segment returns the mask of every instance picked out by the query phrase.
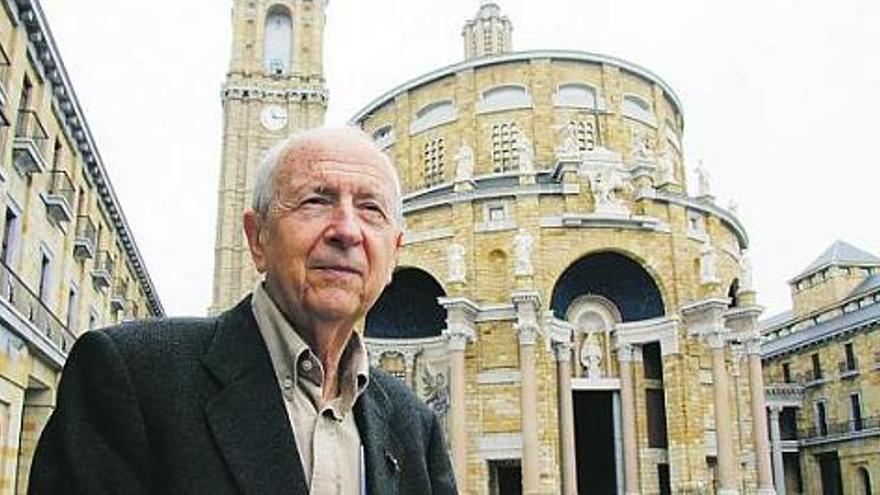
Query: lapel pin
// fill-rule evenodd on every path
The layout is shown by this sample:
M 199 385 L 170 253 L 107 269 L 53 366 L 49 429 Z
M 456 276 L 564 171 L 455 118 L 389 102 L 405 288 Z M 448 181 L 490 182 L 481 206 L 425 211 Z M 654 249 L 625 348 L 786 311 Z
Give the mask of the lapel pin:
M 385 457 L 389 467 L 393 472 L 398 473 L 401 471 L 398 459 L 387 449 L 385 451 Z

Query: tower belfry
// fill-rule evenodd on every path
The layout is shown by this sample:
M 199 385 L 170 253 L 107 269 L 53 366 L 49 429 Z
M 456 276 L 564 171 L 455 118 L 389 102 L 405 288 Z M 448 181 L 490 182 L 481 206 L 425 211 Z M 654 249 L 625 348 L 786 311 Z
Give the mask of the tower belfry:
M 482 0 L 479 10 L 473 19 L 466 21 L 462 34 L 464 42 L 465 56 L 466 60 L 512 52 L 512 33 L 513 29 L 511 21 L 506 16 L 502 15 L 499 5 L 491 0 Z
M 251 204 L 255 174 L 262 157 L 272 146 L 292 132 L 322 125 L 327 105 L 327 94 L 323 69 L 323 37 L 328 0 L 234 0 L 232 9 L 233 37 L 229 69 L 222 91 L 222 99 L 224 122 L 216 236 L 213 296 L 209 312 L 213 314 L 231 306 L 252 289 L 258 275 L 252 264 L 241 222 L 242 214 Z

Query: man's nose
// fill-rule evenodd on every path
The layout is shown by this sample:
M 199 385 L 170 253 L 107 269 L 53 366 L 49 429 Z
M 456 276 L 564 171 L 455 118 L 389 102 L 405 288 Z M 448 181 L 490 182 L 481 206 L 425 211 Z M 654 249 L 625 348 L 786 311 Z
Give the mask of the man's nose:
M 362 240 L 362 231 L 358 216 L 354 205 L 343 202 L 337 205 L 333 210 L 330 220 L 330 224 L 327 230 L 327 238 L 329 242 L 343 247 L 347 247 L 359 244 Z

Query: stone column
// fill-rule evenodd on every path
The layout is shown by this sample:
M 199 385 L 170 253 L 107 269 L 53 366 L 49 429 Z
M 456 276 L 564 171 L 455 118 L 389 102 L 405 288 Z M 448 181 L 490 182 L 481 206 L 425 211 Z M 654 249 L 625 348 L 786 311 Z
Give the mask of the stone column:
M 575 436 L 573 402 L 571 383 L 572 370 L 571 366 L 572 352 L 572 330 L 570 326 L 563 326 L 554 321 L 550 331 L 550 338 L 557 366 L 558 414 L 560 453 L 561 464 L 560 468 L 561 480 L 560 486 L 562 495 L 577 495 L 577 478 L 575 450 Z
M 632 367 L 633 355 L 633 346 L 627 343 L 618 343 L 618 355 L 620 378 L 620 387 L 623 445 L 624 469 L 624 494 L 640 494 L 638 459 L 638 448 L 636 424 L 634 380 Z
M 538 420 L 535 413 L 538 400 L 535 351 L 538 329 L 537 313 L 539 302 L 537 293 L 532 291 L 521 291 L 513 294 L 512 298 L 517 314 L 517 321 L 515 325 L 519 341 L 520 366 L 521 370 L 521 424 L 523 448 L 522 453 L 522 482 L 523 494 L 528 495 L 538 494 L 540 478 Z
M 475 319 L 478 309 L 476 305 L 464 298 L 448 298 L 442 297 L 437 300 L 447 311 L 447 328 L 444 333 L 448 340 L 450 369 L 449 374 L 449 391 L 450 395 L 449 418 L 449 424 L 450 446 L 453 468 L 458 487 L 463 492 L 467 490 L 467 467 L 466 388 L 466 366 L 465 353 L 467 344 L 475 339 Z
M 773 495 L 779 491 L 774 489 L 774 482 L 771 467 L 769 436 L 767 429 L 767 418 L 761 360 L 761 340 L 759 332 L 755 332 L 746 343 L 748 359 L 754 444 L 755 452 L 758 490 L 758 495 Z
M 767 426 L 767 417 L 764 385 L 761 360 L 761 348 L 762 338 L 756 322 L 764 309 L 754 304 L 754 291 L 740 291 L 741 303 L 748 303 L 752 305 L 731 309 L 725 316 L 726 326 L 739 335 L 739 339 L 744 343 L 747 356 L 754 447 L 757 481 L 758 495 L 774 495 L 779 489 L 775 490 L 771 466 L 771 457 L 769 437 Z
M 729 378 L 726 366 L 726 332 L 721 329 L 709 336 L 708 341 L 711 350 L 712 362 L 713 392 L 715 416 L 717 454 L 719 495 L 731 495 L 739 493 L 738 484 L 736 478 L 736 460 L 734 456 L 732 433 L 732 422 L 730 412 L 731 403 Z
M 711 349 L 717 457 L 718 475 L 718 495 L 738 495 L 740 491 L 738 476 L 737 461 L 734 456 L 734 448 L 732 434 L 732 421 L 730 411 L 732 400 L 730 394 L 729 378 L 726 365 L 726 350 L 729 331 L 725 328 L 723 318 L 728 309 L 728 300 L 718 298 L 702 300 L 685 306 L 681 310 L 688 326 L 689 334 L 704 339 Z
M 783 458 L 780 429 L 780 419 L 781 407 L 775 405 L 770 407 L 770 436 L 772 447 L 773 469 L 773 476 L 777 494 L 781 495 L 785 495 L 786 491 Z

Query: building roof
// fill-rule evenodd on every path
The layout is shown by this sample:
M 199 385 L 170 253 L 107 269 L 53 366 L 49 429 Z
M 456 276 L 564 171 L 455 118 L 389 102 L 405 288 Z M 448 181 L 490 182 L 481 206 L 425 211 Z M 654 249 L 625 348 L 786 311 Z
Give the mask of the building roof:
M 869 276 L 849 294 L 849 297 L 857 296 L 863 294 L 870 292 L 875 289 L 880 288 L 880 273 Z
M 793 310 L 788 310 L 783 312 L 776 314 L 765 319 L 760 321 L 759 325 L 762 331 L 782 324 L 789 321 L 795 317 Z
M 815 325 L 766 342 L 762 345 L 762 354 L 765 359 L 801 349 L 847 332 L 854 331 L 869 325 L 880 325 L 880 303 L 874 303 L 844 314 L 824 322 Z
M 841 266 L 853 266 L 880 265 L 880 258 L 872 254 L 862 250 L 844 241 L 837 240 L 828 248 L 804 270 L 797 276 L 792 281 L 798 280 L 808 275 L 832 265 Z

